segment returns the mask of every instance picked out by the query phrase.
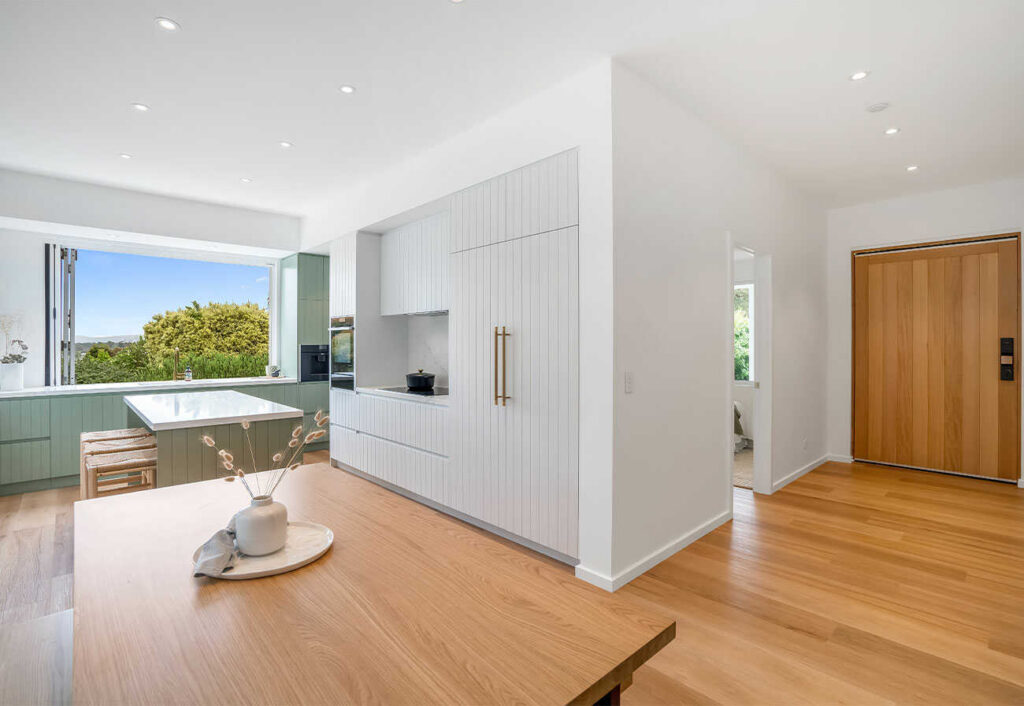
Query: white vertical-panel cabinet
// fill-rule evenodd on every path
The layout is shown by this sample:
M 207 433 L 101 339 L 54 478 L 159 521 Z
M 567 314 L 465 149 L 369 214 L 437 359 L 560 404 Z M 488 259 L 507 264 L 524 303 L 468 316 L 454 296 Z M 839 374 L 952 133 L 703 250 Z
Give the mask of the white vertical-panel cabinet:
M 329 307 L 329 315 L 333 317 L 338 316 L 353 316 L 356 312 L 356 234 L 352 233 L 341 237 L 332 242 L 330 248 Z
M 448 263 L 450 224 L 450 216 L 447 211 L 383 233 L 381 240 L 381 313 L 385 315 L 408 314 L 443 311 L 449 309 L 448 284 Z
M 455 193 L 451 199 L 451 253 L 578 225 L 578 151 L 574 149 L 553 156 Z
M 451 373 L 449 463 L 445 487 L 445 504 L 530 541 L 574 558 L 578 550 L 578 228 L 574 226 L 455 253 L 451 261 L 450 365 Z M 495 345 L 494 326 L 511 334 Z

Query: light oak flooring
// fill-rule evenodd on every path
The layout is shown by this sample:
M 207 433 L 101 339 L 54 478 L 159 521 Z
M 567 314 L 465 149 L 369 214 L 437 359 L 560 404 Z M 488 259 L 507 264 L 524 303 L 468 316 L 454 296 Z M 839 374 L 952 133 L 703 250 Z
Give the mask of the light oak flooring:
M 930 704 L 1004 704 L 1024 702 L 1024 490 L 997 482 L 858 464 L 827 463 L 768 498 L 739 488 L 734 491 L 734 520 L 699 540 L 620 590 L 621 595 L 665 609 L 677 620 L 677 638 L 636 672 L 633 685 L 622 694 L 623 705 L 683 703 L 834 704 L 919 703 Z
M 880 703 L 971 704 L 1024 703 L 1024 490 L 988 481 L 863 465 L 827 463 L 772 496 L 756 496 L 746 489 L 734 489 L 734 519 L 627 585 L 616 595 L 655 607 L 677 619 L 677 638 L 636 672 L 633 684 L 622 695 L 622 704 L 873 704 Z M 0 498 L 0 631 L 0 703 L 66 703 L 65 670 L 70 658 L 71 503 L 77 498 L 77 489 Z M 10 691 L 13 674 L 19 677 L 21 692 Z M 39 698 L 12 698 L 13 693 L 36 694 Z

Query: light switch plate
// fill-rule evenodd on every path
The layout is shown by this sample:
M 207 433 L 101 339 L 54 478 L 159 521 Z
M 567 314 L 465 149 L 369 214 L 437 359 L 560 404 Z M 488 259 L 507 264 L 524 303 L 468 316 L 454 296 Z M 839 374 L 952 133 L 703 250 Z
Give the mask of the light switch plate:
M 633 372 L 626 371 L 624 377 L 624 390 L 625 394 L 632 394 L 634 385 Z

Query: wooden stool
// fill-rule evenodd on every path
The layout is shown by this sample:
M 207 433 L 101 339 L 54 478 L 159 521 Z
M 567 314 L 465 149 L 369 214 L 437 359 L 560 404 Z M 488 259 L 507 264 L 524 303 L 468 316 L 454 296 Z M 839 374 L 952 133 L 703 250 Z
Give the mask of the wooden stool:
M 129 428 L 81 433 L 80 438 L 80 498 L 85 499 L 96 496 L 87 494 L 89 483 L 86 471 L 86 458 L 93 455 L 116 453 L 134 450 L 151 449 L 156 448 L 156 439 L 146 428 Z
M 85 461 L 86 484 L 85 489 L 86 498 L 92 498 L 154 488 L 157 460 L 157 451 L 155 447 L 142 449 L 87 455 Z

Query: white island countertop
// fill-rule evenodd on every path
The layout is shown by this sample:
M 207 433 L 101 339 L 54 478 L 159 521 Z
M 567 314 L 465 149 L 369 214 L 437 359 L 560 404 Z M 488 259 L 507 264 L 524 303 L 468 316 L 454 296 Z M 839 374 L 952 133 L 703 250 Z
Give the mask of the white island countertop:
M 124 401 L 152 431 L 160 431 L 223 424 L 237 423 L 246 420 L 253 422 L 296 418 L 301 419 L 304 415 L 302 410 L 231 390 L 211 390 L 205 391 L 123 396 Z

